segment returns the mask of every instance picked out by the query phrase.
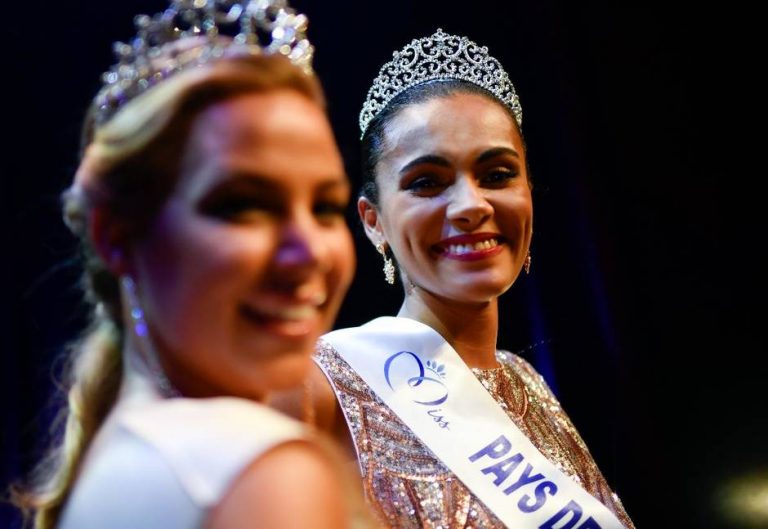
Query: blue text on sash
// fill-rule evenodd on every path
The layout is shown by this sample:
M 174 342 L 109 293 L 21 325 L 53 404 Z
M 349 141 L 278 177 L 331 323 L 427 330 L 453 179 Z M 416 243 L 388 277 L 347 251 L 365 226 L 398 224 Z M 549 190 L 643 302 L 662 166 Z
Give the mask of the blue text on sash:
M 524 513 L 532 513 L 543 507 L 549 498 L 557 495 L 558 487 L 554 482 L 546 479 L 544 475 L 534 471 L 533 465 L 527 462 L 521 452 L 513 453 L 512 444 L 504 435 L 500 436 L 469 457 L 469 462 L 478 463 L 478 467 L 483 474 L 494 476 L 493 485 L 509 496 L 517 492 L 526 492 L 519 497 L 517 508 Z M 601 529 L 600 525 L 590 516 L 579 524 L 584 513 L 582 507 L 574 500 L 570 500 L 560 510 L 539 526 L 539 529 Z

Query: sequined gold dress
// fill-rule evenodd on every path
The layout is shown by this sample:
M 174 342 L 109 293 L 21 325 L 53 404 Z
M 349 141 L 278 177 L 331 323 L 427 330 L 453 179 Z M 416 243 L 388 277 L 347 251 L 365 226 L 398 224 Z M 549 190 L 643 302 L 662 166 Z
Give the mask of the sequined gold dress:
M 329 379 L 349 426 L 358 456 L 366 494 L 370 502 L 390 527 L 400 529 L 504 528 L 502 522 L 440 461 L 380 399 L 329 343 L 320 341 L 315 359 Z M 509 352 L 500 351 L 496 354 L 501 367 L 493 369 L 472 369 L 475 375 L 517 426 L 550 461 L 610 509 L 628 529 L 635 529 L 617 495 L 611 491 L 583 441 L 541 376 L 523 359 Z

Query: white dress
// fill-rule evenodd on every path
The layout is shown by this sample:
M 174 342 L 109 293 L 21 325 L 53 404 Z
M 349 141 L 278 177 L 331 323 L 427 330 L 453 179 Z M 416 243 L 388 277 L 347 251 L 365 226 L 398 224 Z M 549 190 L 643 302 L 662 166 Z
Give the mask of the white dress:
M 262 454 L 281 443 L 305 438 L 305 431 L 300 423 L 253 401 L 233 397 L 201 399 L 162 398 L 146 378 L 128 370 L 117 404 L 90 446 L 80 474 L 60 520 L 59 529 L 179 529 L 202 527 L 211 508 L 219 502 L 241 472 Z

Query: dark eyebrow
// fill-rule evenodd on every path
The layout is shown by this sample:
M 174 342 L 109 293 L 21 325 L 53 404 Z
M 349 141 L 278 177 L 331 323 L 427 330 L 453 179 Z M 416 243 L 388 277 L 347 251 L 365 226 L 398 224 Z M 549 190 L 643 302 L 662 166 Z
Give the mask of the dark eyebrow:
M 517 151 L 510 148 L 504 147 L 498 147 L 487 150 L 478 156 L 475 163 L 481 163 L 502 155 L 509 155 L 519 159 L 520 156 Z
M 417 158 L 411 161 L 401 168 L 399 172 L 401 174 L 405 173 L 414 167 L 420 165 L 425 164 L 438 165 L 438 166 L 450 168 L 451 166 L 450 162 L 444 158 L 440 156 L 434 155 L 425 155 Z

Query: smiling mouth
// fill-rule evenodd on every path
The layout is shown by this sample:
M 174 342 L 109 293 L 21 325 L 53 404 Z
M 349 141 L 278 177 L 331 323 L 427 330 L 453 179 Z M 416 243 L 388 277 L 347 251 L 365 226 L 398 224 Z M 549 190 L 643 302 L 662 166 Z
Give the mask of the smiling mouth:
M 493 235 L 478 234 L 476 235 L 464 235 L 450 238 L 440 242 L 433 248 L 443 257 L 458 260 L 468 261 L 484 259 L 500 253 L 502 249 L 504 241 L 501 237 Z
M 315 332 L 321 318 L 321 302 L 286 303 L 276 303 L 264 302 L 256 306 L 249 304 L 240 305 L 240 314 L 252 324 L 256 325 L 259 329 L 265 332 L 287 338 L 303 338 Z

